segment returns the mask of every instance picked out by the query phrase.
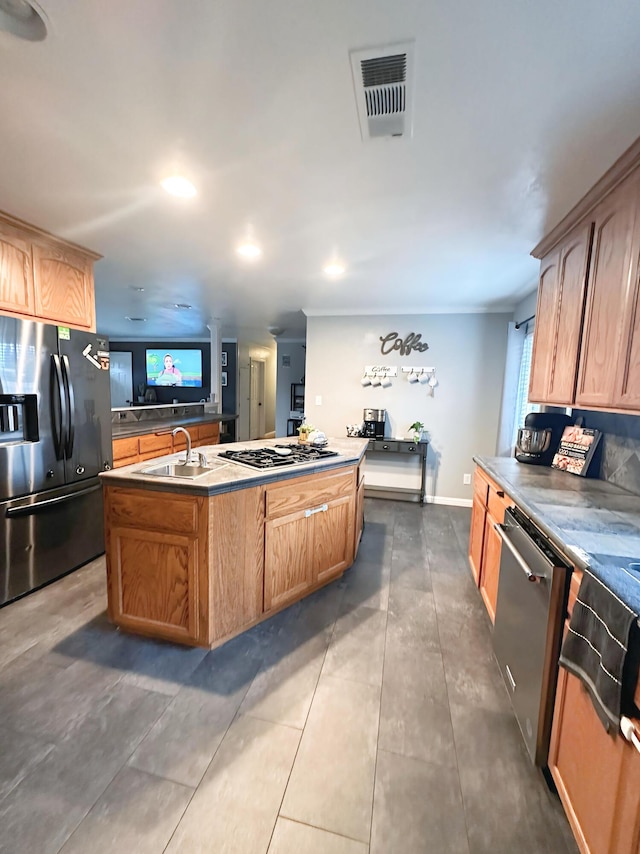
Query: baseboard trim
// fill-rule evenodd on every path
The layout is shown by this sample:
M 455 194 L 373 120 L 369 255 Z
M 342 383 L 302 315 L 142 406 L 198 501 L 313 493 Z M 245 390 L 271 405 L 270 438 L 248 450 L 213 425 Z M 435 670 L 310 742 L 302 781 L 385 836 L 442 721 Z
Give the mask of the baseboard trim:
M 427 496 L 427 503 L 429 503 L 452 506 L 471 508 L 473 504 L 473 499 L 454 498 L 435 496 Z

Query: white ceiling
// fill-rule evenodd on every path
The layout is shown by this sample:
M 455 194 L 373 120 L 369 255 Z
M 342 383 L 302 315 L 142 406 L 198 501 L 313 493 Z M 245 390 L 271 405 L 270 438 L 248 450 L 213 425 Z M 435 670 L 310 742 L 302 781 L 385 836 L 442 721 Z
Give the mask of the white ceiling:
M 537 264 L 528 252 L 640 133 L 640 4 L 635 0 L 445 0 L 116 0 L 39 0 L 49 20 L 49 37 L 32 44 L 0 31 L 0 208 L 104 254 L 96 269 L 98 327 L 112 336 L 202 336 L 208 317 L 220 317 L 227 336 L 238 326 L 280 326 L 289 336 L 305 324 L 301 310 L 325 314 L 488 310 L 512 306 L 535 285 Z M 414 138 L 361 142 L 348 50 L 415 38 Z M 158 179 L 178 169 L 192 177 L 200 193 L 193 201 L 174 200 L 158 188 Z M 250 230 L 264 248 L 264 258 L 251 266 L 235 256 L 234 247 Z M 327 281 L 320 268 L 336 253 L 349 267 L 341 281 Z M 125 320 L 125 315 L 146 315 L 144 327 Z M 176 312 L 174 302 L 192 303 L 193 311 Z

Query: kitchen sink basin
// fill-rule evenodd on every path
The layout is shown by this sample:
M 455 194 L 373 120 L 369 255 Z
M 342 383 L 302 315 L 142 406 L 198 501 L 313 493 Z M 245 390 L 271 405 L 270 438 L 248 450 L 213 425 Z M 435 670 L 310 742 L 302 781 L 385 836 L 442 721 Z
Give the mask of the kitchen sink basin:
M 211 472 L 214 468 L 211 466 L 204 466 L 191 464 L 187 465 L 178 463 L 169 463 L 141 469 L 137 473 L 153 476 L 174 478 L 187 479 L 194 479 Z

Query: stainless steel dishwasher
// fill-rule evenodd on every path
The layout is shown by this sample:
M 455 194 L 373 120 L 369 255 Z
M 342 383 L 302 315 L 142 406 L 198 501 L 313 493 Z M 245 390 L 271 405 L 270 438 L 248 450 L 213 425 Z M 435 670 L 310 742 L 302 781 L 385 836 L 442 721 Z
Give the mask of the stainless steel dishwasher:
M 494 650 L 529 754 L 536 765 L 546 766 L 547 761 L 557 677 L 558 661 L 571 572 L 571 568 L 543 533 L 516 507 L 506 510 L 504 524 L 495 526 L 502 540 L 499 582 L 493 641 Z

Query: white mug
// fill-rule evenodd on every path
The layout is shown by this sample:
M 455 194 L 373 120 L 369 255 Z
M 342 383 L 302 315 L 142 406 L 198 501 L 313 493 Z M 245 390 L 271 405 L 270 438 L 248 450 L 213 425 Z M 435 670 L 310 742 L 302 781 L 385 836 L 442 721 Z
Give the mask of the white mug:
M 381 382 L 380 376 L 376 373 L 377 374 L 374 374 L 371 380 L 371 385 L 375 387 L 379 387 L 382 383 Z
M 366 387 L 371 385 L 371 378 L 367 375 L 365 374 L 362 378 L 360 382 L 363 387 Z
M 420 374 L 419 378 L 420 384 L 424 384 L 428 383 L 429 379 L 429 374 L 425 372 L 424 372 Z
M 435 376 L 436 375 L 432 375 L 428 382 L 429 386 L 433 389 L 435 388 L 437 384 L 437 380 Z
M 420 380 L 419 379 L 418 375 L 411 371 L 408 376 L 408 382 L 411 383 L 416 383 Z
M 389 379 L 388 375 L 385 373 L 382 378 L 381 385 L 383 388 L 387 388 L 391 386 L 392 384 L 391 379 Z

